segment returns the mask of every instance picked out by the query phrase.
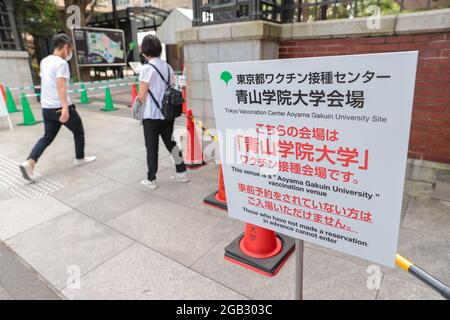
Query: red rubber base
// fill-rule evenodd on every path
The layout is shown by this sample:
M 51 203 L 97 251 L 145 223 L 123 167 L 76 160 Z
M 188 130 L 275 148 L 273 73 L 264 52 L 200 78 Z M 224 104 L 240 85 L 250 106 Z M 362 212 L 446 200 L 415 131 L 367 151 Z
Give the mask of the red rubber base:
M 206 165 L 207 165 L 207 163 L 203 161 L 204 162 L 200 163 L 189 164 L 185 162 L 185 165 L 188 169 L 193 170 L 198 169 Z
M 281 234 L 277 234 L 277 238 L 279 239 L 282 247 L 279 253 L 267 258 L 257 258 L 251 257 L 242 252 L 240 244 L 243 238 L 244 234 L 241 234 L 225 248 L 225 258 L 226 260 L 246 268 L 266 276 L 272 277 L 277 274 L 282 267 L 286 262 L 294 250 L 295 243 L 293 239 L 287 236 Z
M 215 208 L 218 208 L 223 210 L 227 210 L 227 203 L 223 201 L 222 201 L 217 197 L 218 191 L 214 191 L 214 192 L 210 194 L 206 197 L 204 199 L 204 204 L 211 206 Z

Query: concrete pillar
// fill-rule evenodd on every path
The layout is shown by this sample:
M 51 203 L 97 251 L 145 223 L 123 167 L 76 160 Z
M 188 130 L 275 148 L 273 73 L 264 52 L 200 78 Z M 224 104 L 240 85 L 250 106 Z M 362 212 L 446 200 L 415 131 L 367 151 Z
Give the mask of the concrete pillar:
M 177 43 L 183 46 L 186 71 L 186 98 L 188 107 L 192 109 L 195 117 L 200 118 L 208 128 L 215 128 L 214 114 L 209 83 L 208 68 L 208 63 L 260 60 L 278 58 L 278 40 L 281 30 L 279 25 L 263 21 L 251 21 L 239 23 L 194 27 L 177 33 Z

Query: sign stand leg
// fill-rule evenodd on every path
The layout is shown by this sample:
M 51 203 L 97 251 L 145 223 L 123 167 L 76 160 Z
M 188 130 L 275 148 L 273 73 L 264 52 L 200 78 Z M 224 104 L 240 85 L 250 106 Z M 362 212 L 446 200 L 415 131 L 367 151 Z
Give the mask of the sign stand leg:
M 295 262 L 296 266 L 295 293 L 295 300 L 303 300 L 303 276 L 304 254 L 304 241 L 296 238 L 295 243 Z

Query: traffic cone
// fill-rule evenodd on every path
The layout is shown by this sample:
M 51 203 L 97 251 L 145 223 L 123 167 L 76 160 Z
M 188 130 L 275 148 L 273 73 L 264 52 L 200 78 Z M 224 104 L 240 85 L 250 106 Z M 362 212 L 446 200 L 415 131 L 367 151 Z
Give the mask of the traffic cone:
M 223 176 L 222 165 L 220 168 L 218 186 L 218 190 L 210 194 L 205 198 L 204 197 L 204 202 L 205 204 L 213 206 L 220 209 L 227 210 L 226 195 Z
M 187 146 L 186 151 L 184 154 L 184 162 L 187 167 L 191 169 L 195 169 L 205 165 L 203 154 L 201 141 L 197 134 L 194 122 L 193 121 L 193 117 L 192 110 L 188 108 L 187 113 Z
M 245 232 L 232 241 L 225 249 L 225 253 L 224 257 L 226 260 L 259 273 L 271 277 L 277 274 L 294 250 L 295 242 L 292 238 L 281 234 L 277 234 L 273 231 L 251 224 L 246 224 Z M 214 192 L 204 199 L 205 203 L 222 209 L 227 210 L 227 200 L 224 185 L 223 172 L 221 166 L 219 176 L 219 190 Z
M 131 86 L 132 91 L 131 92 L 131 101 L 130 108 L 132 107 L 135 100 L 137 96 L 137 87 L 136 83 L 133 83 Z
M 186 95 L 186 86 L 183 86 L 182 89 L 182 99 L 183 97 L 182 111 L 185 115 L 187 110 Z
M 5 106 L 6 104 L 6 93 L 4 88 L 2 84 L 0 84 L 0 88 L 3 100 L 5 101 Z
M 6 101 L 8 112 L 9 113 L 14 113 L 19 112 L 19 111 L 16 106 L 16 104 L 12 95 L 8 87 L 6 89 Z
M 266 229 L 252 224 L 247 223 L 245 227 L 245 232 L 232 241 L 225 249 L 224 259 L 226 260 L 266 276 L 272 277 L 276 275 L 288 259 L 294 250 L 295 242 L 292 238 L 281 234 L 276 234 L 275 231 Z
M 105 106 L 101 111 L 109 112 L 118 110 L 118 108 L 114 108 L 113 100 L 112 99 L 110 89 L 109 87 L 106 87 L 105 94 Z
M 84 105 L 89 103 L 89 99 L 87 94 L 87 90 L 85 85 L 83 82 L 81 85 L 81 104 L 85 104 Z
M 43 121 L 36 121 L 30 106 L 27 98 L 25 94 L 21 92 L 21 97 L 23 113 L 23 123 L 17 124 L 20 126 L 28 126 L 35 125 Z

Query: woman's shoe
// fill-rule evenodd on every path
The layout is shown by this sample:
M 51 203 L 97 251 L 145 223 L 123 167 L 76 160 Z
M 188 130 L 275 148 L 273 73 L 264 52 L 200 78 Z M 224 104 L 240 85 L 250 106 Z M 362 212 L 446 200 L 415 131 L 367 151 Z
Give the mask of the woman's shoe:
M 173 182 L 182 183 L 187 183 L 191 180 L 190 179 L 186 172 L 182 173 L 177 173 L 173 176 L 170 177 L 170 178 Z
M 141 184 L 146 187 L 150 189 L 156 190 L 159 186 L 156 181 L 157 180 L 150 181 L 147 179 L 143 179 L 145 180 L 141 181 Z

